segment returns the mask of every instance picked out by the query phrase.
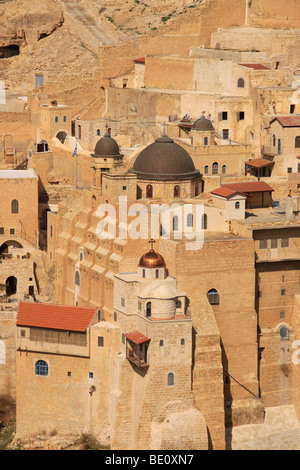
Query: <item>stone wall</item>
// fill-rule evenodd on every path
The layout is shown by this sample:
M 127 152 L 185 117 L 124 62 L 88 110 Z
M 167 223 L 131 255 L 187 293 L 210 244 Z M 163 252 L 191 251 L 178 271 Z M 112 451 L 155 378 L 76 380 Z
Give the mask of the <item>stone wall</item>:
M 15 400 L 16 396 L 16 354 L 15 331 L 16 312 L 12 309 L 4 310 L 0 311 L 0 397 L 9 397 Z

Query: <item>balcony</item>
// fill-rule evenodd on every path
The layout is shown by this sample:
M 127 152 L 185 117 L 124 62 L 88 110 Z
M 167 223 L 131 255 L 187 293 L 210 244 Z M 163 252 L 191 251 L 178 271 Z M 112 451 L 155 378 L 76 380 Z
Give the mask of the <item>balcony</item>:
M 145 362 L 144 358 L 137 354 L 131 349 L 127 349 L 126 354 L 126 358 L 133 364 L 139 368 L 146 369 L 150 368 L 149 367 L 149 363 Z
M 127 360 L 139 368 L 146 370 L 150 366 L 147 362 L 147 353 L 150 339 L 145 336 L 137 331 L 133 331 L 133 332 L 125 334 L 126 340 L 126 356 Z
M 274 156 L 278 155 L 277 147 L 269 146 L 263 146 L 262 145 L 261 150 L 262 155 L 269 156 Z

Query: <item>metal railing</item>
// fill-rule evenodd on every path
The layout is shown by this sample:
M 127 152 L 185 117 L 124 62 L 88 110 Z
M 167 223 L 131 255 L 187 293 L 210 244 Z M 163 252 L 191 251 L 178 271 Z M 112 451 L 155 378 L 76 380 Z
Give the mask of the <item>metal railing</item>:
M 32 245 L 36 247 L 38 243 L 37 238 L 37 233 L 35 230 L 35 238 L 34 238 L 26 233 L 24 229 L 11 231 L 11 229 L 2 229 L 1 231 L 0 229 L 0 244 L 4 243 L 5 242 L 1 239 L 5 238 L 8 240 L 13 240 L 16 238 L 20 238 L 27 241 L 28 242 Z

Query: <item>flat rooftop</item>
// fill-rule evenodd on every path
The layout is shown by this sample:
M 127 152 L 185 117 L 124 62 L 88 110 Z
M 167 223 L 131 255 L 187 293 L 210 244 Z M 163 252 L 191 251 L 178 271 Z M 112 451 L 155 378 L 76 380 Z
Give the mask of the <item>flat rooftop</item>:
M 20 179 L 37 178 L 37 176 L 34 170 L 32 169 L 28 169 L 30 170 L 0 170 L 0 179 Z

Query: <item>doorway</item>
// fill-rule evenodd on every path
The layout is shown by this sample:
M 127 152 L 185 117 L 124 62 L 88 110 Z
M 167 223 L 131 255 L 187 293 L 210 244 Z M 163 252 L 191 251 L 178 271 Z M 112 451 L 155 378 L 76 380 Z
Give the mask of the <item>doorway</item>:
M 13 295 L 16 294 L 17 290 L 17 278 L 13 277 L 15 276 L 11 276 L 7 278 L 6 283 L 6 294 L 8 297 Z

